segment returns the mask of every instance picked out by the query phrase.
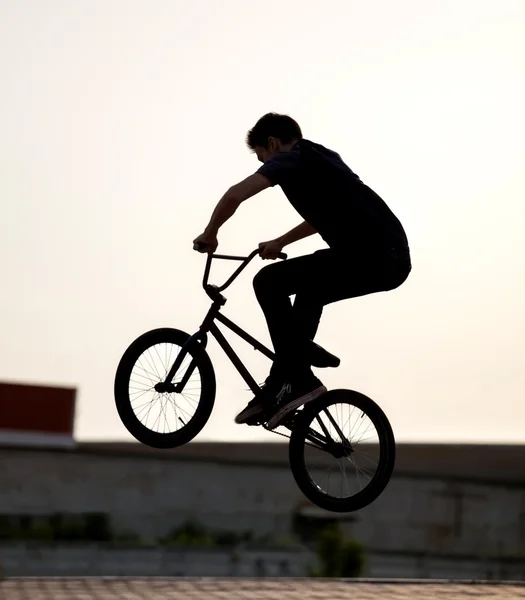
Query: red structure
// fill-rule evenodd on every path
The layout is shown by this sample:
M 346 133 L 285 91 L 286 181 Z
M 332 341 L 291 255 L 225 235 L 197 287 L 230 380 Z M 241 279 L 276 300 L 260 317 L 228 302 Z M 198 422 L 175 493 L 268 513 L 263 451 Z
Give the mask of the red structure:
M 55 447 L 74 447 L 74 424 L 76 389 L 68 388 L 0 382 L 0 445 Z

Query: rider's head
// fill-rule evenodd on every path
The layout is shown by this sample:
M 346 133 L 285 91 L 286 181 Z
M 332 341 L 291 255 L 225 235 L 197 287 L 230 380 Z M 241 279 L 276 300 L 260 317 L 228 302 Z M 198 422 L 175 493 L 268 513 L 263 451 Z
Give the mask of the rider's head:
M 288 151 L 299 140 L 303 137 L 301 130 L 297 122 L 289 116 L 275 113 L 268 113 L 260 118 L 255 125 L 248 133 L 246 139 L 247 146 L 256 154 L 259 161 L 265 162 L 278 152 Z

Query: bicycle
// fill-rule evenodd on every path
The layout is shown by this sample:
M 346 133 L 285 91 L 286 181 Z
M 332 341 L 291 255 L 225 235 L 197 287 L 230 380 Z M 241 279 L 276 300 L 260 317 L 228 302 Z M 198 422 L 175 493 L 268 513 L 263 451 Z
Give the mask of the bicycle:
M 175 328 L 159 328 L 146 332 L 132 342 L 121 358 L 115 375 L 114 392 L 117 411 L 125 427 L 141 443 L 159 449 L 175 448 L 191 441 L 204 428 L 214 408 L 216 392 L 215 372 L 206 348 L 209 334 L 213 336 L 255 395 L 261 389 L 214 321 L 220 322 L 269 359 L 274 360 L 274 353 L 220 312 L 227 300 L 222 294 L 261 250 L 256 249 L 247 256 L 208 254 L 202 284 L 212 303 L 198 330 L 192 335 Z M 297 410 L 277 429 L 270 431 L 263 421 L 260 425 L 273 433 L 289 438 L 289 464 L 296 483 L 304 495 L 319 507 L 332 512 L 352 512 L 363 508 L 377 499 L 388 485 L 394 468 L 396 446 L 392 428 L 383 410 L 372 399 L 357 391 L 345 389 L 333 389 Z M 346 476 L 346 469 L 352 467 L 356 469 L 352 483 L 361 489 L 351 496 L 349 483 L 340 482 L 340 495 L 334 495 L 330 482 L 330 469 L 324 487 L 315 479 L 331 458 L 336 459 L 341 477 Z M 222 286 L 207 283 L 213 258 L 243 262 Z M 339 359 L 311 341 L 311 366 L 322 368 L 339 366 Z M 357 448 L 369 428 L 362 428 L 366 416 L 376 429 L 378 442 L 365 442 L 364 466 L 358 466 L 356 459 Z M 362 489 L 360 480 L 370 474 L 371 465 L 377 467 L 368 484 Z M 353 424 L 358 424 L 352 440 L 342 431 Z M 344 426 L 339 426 L 334 418 L 344 414 Z M 148 424 L 155 401 L 157 416 Z M 154 394 L 151 403 L 143 402 L 145 394 Z M 288 256 L 282 252 L 277 258 L 285 260 Z M 146 425 L 140 420 L 139 415 L 146 416 Z M 308 460 L 317 453 L 311 464 L 311 471 Z M 371 454 L 377 450 L 377 461 Z M 159 424 L 163 418 L 162 432 Z

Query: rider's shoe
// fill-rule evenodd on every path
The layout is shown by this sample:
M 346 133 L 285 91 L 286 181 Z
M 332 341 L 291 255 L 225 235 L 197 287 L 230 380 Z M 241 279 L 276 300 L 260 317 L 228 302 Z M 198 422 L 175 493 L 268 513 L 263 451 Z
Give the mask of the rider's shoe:
M 259 392 L 235 418 L 235 423 L 240 424 L 258 424 L 260 419 L 260 418 L 270 405 L 275 402 L 276 396 L 280 389 L 279 384 L 280 383 L 282 387 L 282 382 L 277 382 L 273 377 L 269 376 L 262 385 Z
M 248 404 L 235 418 L 235 423 L 240 424 L 258 424 L 260 418 L 265 410 L 265 405 L 258 396 L 248 403 Z
M 316 399 L 323 394 L 327 392 L 327 389 L 318 378 L 311 374 L 295 381 L 286 382 L 277 394 L 275 402 L 271 409 L 271 416 L 267 423 L 267 427 L 271 430 L 277 427 L 285 421 L 287 416 L 295 411 L 299 407 Z
M 340 359 L 336 356 L 332 354 L 311 340 L 310 339 L 308 347 L 308 356 L 310 360 L 312 366 L 322 368 L 330 367 L 337 368 L 340 364 Z

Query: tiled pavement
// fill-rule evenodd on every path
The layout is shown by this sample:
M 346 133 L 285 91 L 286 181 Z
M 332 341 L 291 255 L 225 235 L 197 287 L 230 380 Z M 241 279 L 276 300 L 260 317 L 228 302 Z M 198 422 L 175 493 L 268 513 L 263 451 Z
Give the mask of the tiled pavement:
M 0 582 L 0 600 L 220 600 L 371 600 L 432 600 L 436 599 L 453 600 L 511 600 L 525 597 L 525 583 L 502 582 L 498 583 L 400 580 L 345 580 L 273 579 L 231 579 L 209 578 L 194 579 L 176 578 L 171 579 L 153 578 L 149 579 L 113 578 L 14 578 Z

